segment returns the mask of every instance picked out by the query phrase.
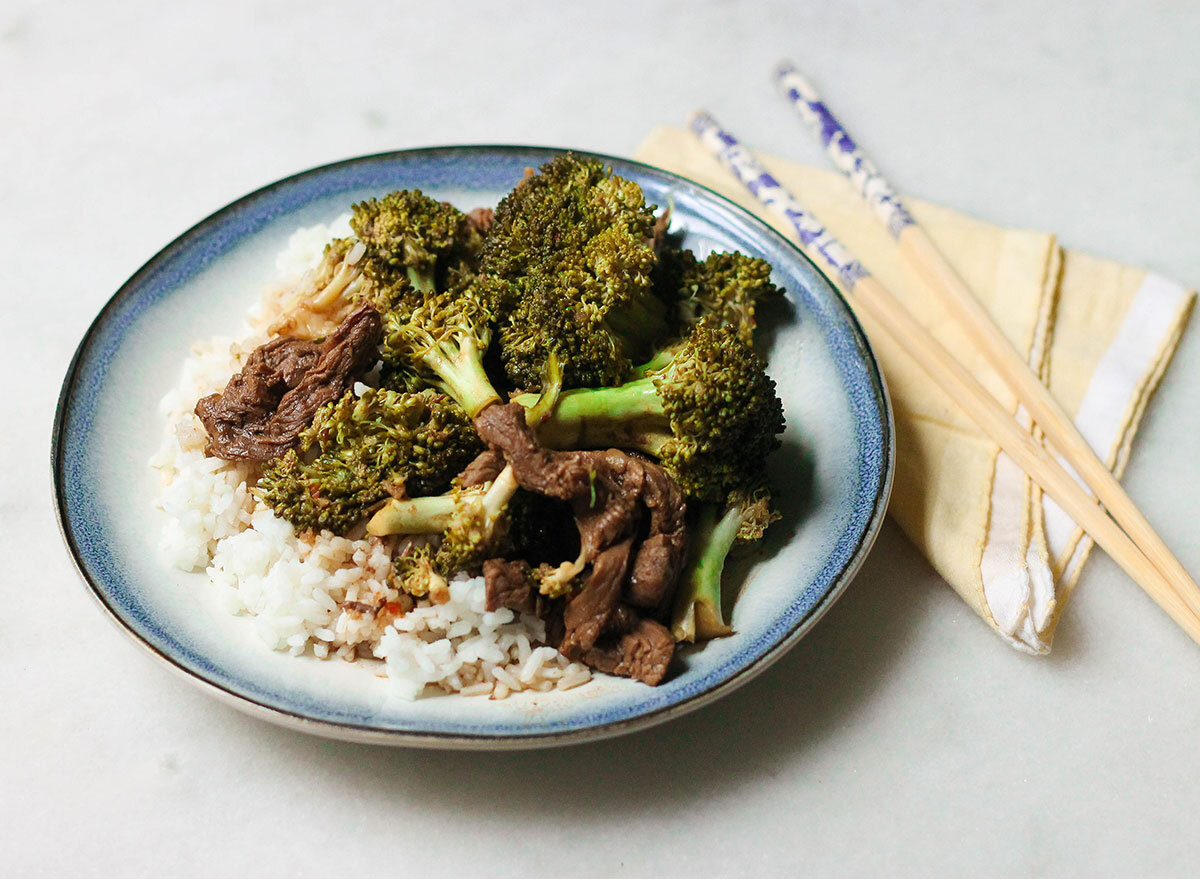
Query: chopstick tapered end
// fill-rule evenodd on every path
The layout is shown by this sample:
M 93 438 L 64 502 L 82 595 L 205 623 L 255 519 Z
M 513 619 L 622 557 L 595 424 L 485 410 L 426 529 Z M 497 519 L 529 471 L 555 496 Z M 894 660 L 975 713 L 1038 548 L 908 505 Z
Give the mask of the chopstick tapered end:
M 691 112 L 688 117 L 687 122 L 688 128 L 695 134 L 700 135 L 708 131 L 719 129 L 720 126 L 710 112 L 704 109 L 698 109 Z
M 780 80 L 789 75 L 799 74 L 799 70 L 794 63 L 787 59 L 782 59 L 775 64 L 773 71 L 773 75 L 775 79 Z

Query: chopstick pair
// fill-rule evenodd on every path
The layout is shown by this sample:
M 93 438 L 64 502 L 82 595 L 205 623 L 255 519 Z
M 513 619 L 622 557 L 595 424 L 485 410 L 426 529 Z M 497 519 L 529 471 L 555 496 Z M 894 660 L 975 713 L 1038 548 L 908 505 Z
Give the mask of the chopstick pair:
M 791 226 L 803 248 L 816 254 L 836 273 L 861 314 L 881 332 L 889 334 L 971 418 L 1133 578 L 1196 642 L 1200 644 L 1200 591 L 1056 403 L 913 218 L 889 184 L 830 113 L 813 88 L 788 64 L 776 71 L 779 84 L 801 115 L 819 134 L 836 166 L 848 176 L 898 243 L 924 283 L 934 290 L 971 339 L 975 341 L 1061 454 L 1108 508 L 1120 527 L 1045 448 L 1039 445 L 955 358 L 882 286 L 817 219 L 706 112 L 694 113 L 690 126 L 699 139 L 756 197 Z
M 861 196 L 873 207 L 876 217 L 887 227 L 910 267 L 955 318 L 961 330 L 983 351 L 991 365 L 1021 401 L 1050 442 L 1147 556 L 1200 613 L 1200 590 L 1075 426 L 1074 422 L 1010 342 L 922 228 L 904 206 L 899 197 L 834 116 L 809 81 L 786 61 L 774 72 L 778 86 L 800 116 L 821 139 L 831 160 L 856 186 Z

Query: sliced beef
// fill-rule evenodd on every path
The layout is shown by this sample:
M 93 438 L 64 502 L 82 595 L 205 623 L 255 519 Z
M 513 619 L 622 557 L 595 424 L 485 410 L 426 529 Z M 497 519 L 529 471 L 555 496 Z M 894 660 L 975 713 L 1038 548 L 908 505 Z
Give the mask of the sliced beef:
M 524 408 L 515 402 L 504 405 L 494 404 L 485 408 L 473 421 L 480 437 L 490 448 L 501 451 L 507 463 L 513 466 L 517 482 L 524 488 L 565 500 L 571 500 L 577 492 L 583 481 L 588 479 L 587 465 L 570 453 L 562 453 L 542 448 L 526 423 Z
M 257 377 L 267 378 L 268 375 L 275 377 L 289 388 L 298 385 L 308 371 L 313 368 L 320 356 L 320 345 L 310 340 L 288 337 L 279 337 L 269 341 L 250 354 L 246 368 L 251 369 L 251 364 L 260 365 Z
M 492 208 L 481 207 L 471 210 L 466 214 L 468 223 L 477 231 L 482 234 L 486 234 L 490 229 L 494 221 L 494 212 Z
M 604 631 L 606 635 L 621 635 L 633 630 L 642 618 L 638 611 L 626 604 L 618 604 L 610 616 Z
M 601 551 L 594 561 L 591 573 L 581 590 L 566 603 L 563 616 L 564 634 L 559 650 L 570 660 L 581 659 L 586 652 L 591 649 L 607 626 L 610 616 L 617 607 L 626 577 L 633 538 L 629 537 Z
M 618 450 L 570 453 L 586 473 L 586 485 L 581 480 L 571 498 L 573 511 L 580 534 L 582 547 L 591 559 L 603 548 L 636 531 L 642 513 L 641 496 L 646 480 L 646 463 Z
M 650 528 L 636 555 L 629 581 L 627 600 L 635 606 L 660 610 L 669 599 L 682 568 L 685 548 L 685 500 L 678 484 L 658 466 L 645 466 L 641 500 L 650 512 Z
M 571 501 L 586 558 L 591 561 L 601 549 L 633 532 L 642 509 L 650 511 L 649 529 L 634 558 L 628 599 L 632 605 L 650 609 L 662 609 L 676 582 L 685 558 L 685 499 L 677 484 L 660 466 L 646 459 L 617 450 L 560 452 L 542 448 L 525 422 L 523 409 L 516 404 L 489 406 L 474 420 L 479 434 L 489 447 L 502 450 L 521 487 Z
M 583 654 L 582 659 L 586 664 L 602 672 L 633 678 L 655 686 L 663 680 L 674 652 L 675 642 L 668 629 L 657 621 L 642 618 L 628 631 L 618 634 L 607 635 L 594 646 Z
M 583 661 L 598 669 L 655 683 L 662 679 L 674 650 L 674 641 L 664 626 L 642 614 L 660 614 L 668 606 L 682 566 L 685 548 L 685 499 L 679 487 L 660 466 L 644 458 L 618 450 L 594 451 L 555 451 L 542 448 L 527 425 L 523 408 L 516 404 L 489 406 L 475 420 L 477 431 L 490 448 L 502 451 L 521 488 L 570 502 L 580 539 L 582 560 L 591 564 L 591 571 L 581 590 L 566 602 L 562 618 L 563 632 L 559 650 L 569 658 Z
M 519 485 L 525 489 L 570 502 L 579 530 L 585 561 L 593 561 L 602 550 L 634 532 L 640 513 L 639 500 L 645 477 L 644 468 L 652 465 L 618 450 L 598 451 L 556 451 L 542 448 L 526 423 L 523 406 L 512 404 L 487 406 L 474 420 L 480 438 L 492 448 L 502 451 Z
M 556 649 L 560 646 L 565 635 L 563 617 L 565 602 L 561 599 L 556 599 L 543 602 L 539 609 L 539 616 L 544 621 L 546 628 L 546 643 Z
M 503 608 L 508 608 L 521 613 L 536 614 L 538 609 L 537 590 L 531 578 L 531 569 L 528 563 L 522 560 L 512 561 L 496 558 L 485 561 L 483 565 L 486 596 L 486 610 L 493 611 Z
M 341 397 L 354 380 L 376 363 L 382 321 L 375 309 L 365 305 L 348 316 L 324 342 L 316 342 L 288 337 L 275 338 L 252 352 L 243 370 L 231 378 L 224 391 L 201 399 L 194 410 L 209 436 L 206 454 L 223 459 L 265 461 L 274 458 L 296 444 L 298 435 L 310 423 L 319 406 Z
M 505 466 L 505 461 L 502 453 L 493 449 L 486 449 L 475 458 L 457 477 L 458 484 L 463 488 L 467 488 L 484 484 L 495 480 Z

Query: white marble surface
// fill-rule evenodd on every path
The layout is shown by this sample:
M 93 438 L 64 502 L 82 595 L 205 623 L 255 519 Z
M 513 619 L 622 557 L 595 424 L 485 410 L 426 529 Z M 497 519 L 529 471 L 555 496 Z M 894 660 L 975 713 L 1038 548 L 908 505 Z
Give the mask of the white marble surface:
M 906 189 L 1002 223 L 1058 230 L 1065 244 L 1153 267 L 1193 285 L 1200 283 L 1200 61 L 1200 12 L 1195 4 L 1164 2 L 863 3 L 378 4 L 374 8 L 313 2 L 49 3 L 3 0 L 0 9 L 0 223 L 6 278 L 0 288 L 9 331 L 0 352 L 0 434 L 8 466 L 0 486 L 0 546 L 10 561 L 0 585 L 0 872 L 14 876 L 297 876 L 345 868 L 431 876 L 619 875 L 1194 876 L 1200 764 L 1200 652 L 1103 556 L 1091 561 L 1048 659 L 1017 655 L 985 629 L 890 525 L 850 592 L 803 643 L 763 677 L 722 702 L 660 729 L 588 747 L 498 756 L 350 747 L 277 730 L 217 704 L 150 663 L 105 621 L 82 590 L 57 534 L 49 499 L 47 442 L 57 389 L 79 335 L 111 292 L 156 249 L 200 217 L 260 184 L 316 163 L 387 148 L 454 142 L 546 142 L 628 154 L 648 128 L 705 103 L 751 144 L 817 162 L 820 157 L 766 84 L 768 66 L 784 53 L 808 69 L 887 172 Z M 1200 333 L 1192 328 L 1148 417 L 1127 480 L 1131 492 L 1192 571 L 1200 571 L 1194 499 L 1200 484 Z

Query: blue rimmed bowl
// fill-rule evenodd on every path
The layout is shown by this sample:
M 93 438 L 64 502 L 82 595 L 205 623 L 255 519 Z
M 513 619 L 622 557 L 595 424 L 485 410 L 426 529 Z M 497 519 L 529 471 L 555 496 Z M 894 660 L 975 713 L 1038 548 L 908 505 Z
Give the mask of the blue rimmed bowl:
M 735 635 L 683 651 L 667 681 L 656 688 L 600 675 L 575 691 L 517 694 L 502 701 L 436 696 L 408 702 L 394 698 L 372 663 L 349 664 L 273 652 L 256 639 L 250 622 L 219 610 L 205 575 L 177 572 L 158 562 L 155 548 L 162 521 L 154 506 L 157 478 L 147 465 L 161 436 L 156 403 L 175 383 L 191 342 L 204 337 L 236 334 L 243 315 L 274 275 L 274 258 L 295 228 L 330 221 L 355 201 L 397 188 L 417 188 L 466 209 L 496 203 L 523 175 L 562 150 L 506 146 L 460 146 L 398 151 L 343 161 L 298 174 L 247 195 L 197 224 L 152 258 L 109 301 L 82 339 L 63 384 L 54 429 L 52 460 L 56 507 L 67 545 L 88 588 L 119 627 L 186 679 L 248 713 L 308 732 L 352 740 L 419 746 L 469 748 L 536 747 L 602 738 L 659 723 L 705 704 L 753 678 L 804 635 L 840 595 L 859 568 L 881 525 L 891 485 L 894 450 L 890 408 L 880 371 L 857 322 L 829 281 L 784 237 L 731 202 L 692 181 L 626 159 L 594 156 L 641 185 L 651 203 L 673 206 L 673 226 L 693 250 L 735 249 L 765 258 L 774 266 L 773 281 L 787 291 L 787 308 L 767 325 L 768 360 L 789 420 L 783 448 L 774 456 L 772 476 L 783 519 L 773 527 L 760 556 L 726 575 L 742 582 L 732 616 Z

